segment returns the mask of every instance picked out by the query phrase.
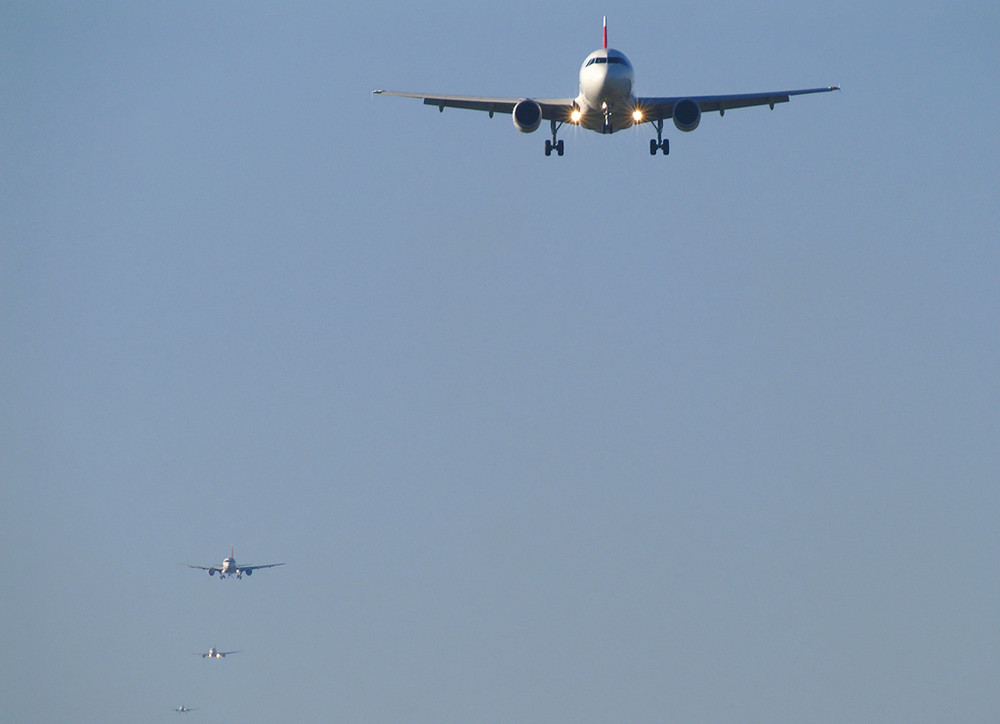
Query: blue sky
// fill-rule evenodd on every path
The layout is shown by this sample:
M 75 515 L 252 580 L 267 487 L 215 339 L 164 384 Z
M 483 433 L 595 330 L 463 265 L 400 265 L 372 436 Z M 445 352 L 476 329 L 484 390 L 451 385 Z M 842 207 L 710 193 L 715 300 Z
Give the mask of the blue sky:
M 997 687 L 998 351 L 998 101 L 989 84 L 1000 64 L 1000 12 L 994 4 L 710 3 L 672 8 L 557 4 L 178 4 L 7 3 L 0 7 L 0 302 L 0 476 L 0 697 L 5 721 L 161 721 L 182 703 L 209 721 L 482 722 L 987 721 L 1000 715 Z M 601 15 L 608 14 L 610 43 L 630 56 L 642 95 L 721 93 L 842 84 L 844 92 L 706 117 L 691 135 L 669 129 L 671 156 L 650 158 L 648 127 L 607 136 L 564 129 L 565 157 L 543 157 L 544 133 L 517 134 L 509 119 L 453 110 L 440 114 L 411 100 L 370 96 L 372 88 L 499 95 L 575 96 L 579 62 L 600 43 Z M 177 564 L 220 562 L 232 545 L 245 563 L 288 562 L 249 580 L 221 582 Z M 213 645 L 245 652 L 217 663 L 189 656 Z

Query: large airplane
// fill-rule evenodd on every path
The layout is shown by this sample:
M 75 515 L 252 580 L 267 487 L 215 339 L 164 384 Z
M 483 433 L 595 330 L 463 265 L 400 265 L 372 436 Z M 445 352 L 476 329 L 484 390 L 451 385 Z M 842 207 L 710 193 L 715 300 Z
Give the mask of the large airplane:
M 174 711 L 180 713 L 188 713 L 197 709 L 195 708 L 189 708 L 182 705 L 173 710 Z
M 240 653 L 240 650 L 232 651 L 220 651 L 215 647 L 211 647 L 208 652 L 195 652 L 191 655 L 198 655 L 204 658 L 217 659 L 221 659 L 231 654 Z
M 205 566 L 186 564 L 189 567 L 203 570 L 207 570 L 210 576 L 214 575 L 218 572 L 220 580 L 224 578 L 228 575 L 235 575 L 237 579 L 241 579 L 244 574 L 248 576 L 252 575 L 253 571 L 259 569 L 275 567 L 284 565 L 284 563 L 269 564 L 263 565 L 238 565 L 235 559 L 234 551 L 234 547 L 231 547 L 231 556 L 223 560 L 222 566 Z
M 437 95 L 395 91 L 375 90 L 373 94 L 397 96 L 422 99 L 425 105 L 435 106 L 442 112 L 447 107 L 489 112 L 490 118 L 496 113 L 511 113 L 515 127 L 521 132 L 530 133 L 538 129 L 544 119 L 549 121 L 552 139 L 545 142 L 545 155 L 550 156 L 553 150 L 561 157 L 564 152 L 563 140 L 557 140 L 557 132 L 566 123 L 601 133 L 609 134 L 649 122 L 656 131 L 656 138 L 650 140 L 649 153 L 655 156 L 658 150 L 664 155 L 669 154 L 669 140 L 662 137 L 664 120 L 672 119 L 676 128 L 683 132 L 691 132 L 698 127 L 703 113 L 718 111 L 721 117 L 729 109 L 767 105 L 773 110 L 775 104 L 786 102 L 793 96 L 841 90 L 836 86 L 806 89 L 724 95 L 661 97 L 634 96 L 634 70 L 624 53 L 607 47 L 607 17 L 604 17 L 604 47 L 591 53 L 584 61 L 579 74 L 579 95 L 575 98 L 558 98 L 548 99 Z

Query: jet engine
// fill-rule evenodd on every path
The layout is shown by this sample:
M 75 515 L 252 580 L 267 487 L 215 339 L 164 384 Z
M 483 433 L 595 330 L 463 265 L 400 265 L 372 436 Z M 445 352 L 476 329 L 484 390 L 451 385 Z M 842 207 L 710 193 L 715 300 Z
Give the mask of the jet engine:
M 208 573 L 210 576 L 214 576 L 215 572 L 214 569 L 209 568 Z
M 252 569 L 248 569 L 241 572 L 247 576 L 250 576 L 252 573 Z
M 542 108 L 538 103 L 530 99 L 525 99 L 520 101 L 514 106 L 512 114 L 514 126 L 523 133 L 530 133 L 535 131 L 540 125 L 542 118 Z
M 689 132 L 694 130 L 698 127 L 701 117 L 701 110 L 699 105 L 695 100 L 689 99 L 683 99 L 674 104 L 673 111 L 673 121 L 677 129 L 683 132 Z

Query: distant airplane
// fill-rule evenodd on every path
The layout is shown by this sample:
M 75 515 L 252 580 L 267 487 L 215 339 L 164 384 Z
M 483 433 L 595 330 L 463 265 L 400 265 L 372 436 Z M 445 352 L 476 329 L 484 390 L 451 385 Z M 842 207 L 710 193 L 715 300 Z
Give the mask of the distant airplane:
M 229 575 L 235 575 L 237 579 L 241 579 L 244 574 L 250 576 L 254 570 L 279 566 L 284 565 L 284 563 L 280 563 L 250 566 L 246 565 L 238 565 L 235 560 L 234 547 L 231 547 L 231 556 L 223 560 L 222 566 L 205 566 L 186 564 L 189 567 L 203 570 L 207 570 L 210 576 L 214 575 L 218 573 L 221 580 Z
M 180 713 L 187 713 L 196 710 L 196 708 L 188 708 L 182 705 L 172 711 L 174 711 Z
M 219 659 L 224 658 L 228 655 L 242 652 L 240 650 L 232 651 L 220 651 L 213 647 L 207 652 L 193 652 L 192 655 L 198 655 L 204 658 Z
M 545 99 L 448 95 L 431 95 L 407 92 L 376 90 L 372 93 L 423 99 L 424 104 L 436 106 L 442 113 L 445 107 L 485 111 L 492 117 L 496 113 L 511 113 L 515 128 L 524 133 L 534 132 L 544 119 L 549 121 L 552 139 L 545 142 L 545 155 L 549 157 L 554 149 L 560 157 L 564 152 L 564 142 L 556 139 L 557 130 L 566 123 L 605 134 L 610 134 L 648 121 L 658 134 L 650 142 L 650 153 L 655 156 L 658 150 L 664 155 L 669 154 L 669 141 L 662 138 L 663 121 L 672 118 L 676 129 L 688 133 L 698 127 L 703 112 L 718 111 L 721 117 L 728 109 L 767 105 L 773 110 L 775 104 L 789 101 L 790 96 L 841 90 L 836 86 L 818 88 L 726 95 L 663 97 L 638 97 L 633 94 L 634 74 L 632 65 L 624 54 L 607 46 L 607 21 L 604 17 L 604 46 L 588 55 L 580 69 L 579 80 L 579 95 L 575 98 L 559 98 Z

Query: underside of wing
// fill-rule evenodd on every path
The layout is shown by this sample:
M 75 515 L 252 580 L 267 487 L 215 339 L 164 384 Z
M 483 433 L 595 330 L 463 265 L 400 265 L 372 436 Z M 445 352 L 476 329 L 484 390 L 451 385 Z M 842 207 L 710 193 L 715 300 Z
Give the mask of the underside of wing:
M 250 566 L 240 566 L 240 570 L 245 571 L 251 571 L 259 569 L 269 568 L 278 566 L 285 565 L 285 563 L 279 563 L 275 564 L 256 565 Z
M 435 95 L 397 91 L 375 90 L 373 94 L 421 99 L 427 105 L 436 106 L 441 112 L 446 108 L 456 108 L 488 112 L 490 115 L 497 113 L 511 114 L 518 103 L 529 98 L 488 97 L 453 95 Z M 530 98 L 542 109 L 542 120 L 565 120 L 573 106 L 574 98 L 553 99 Z
M 195 569 L 206 570 L 210 571 L 221 572 L 221 568 L 217 566 L 204 566 L 188 564 L 184 564 L 188 567 Z
M 645 120 L 660 120 L 672 118 L 675 105 L 683 101 L 695 101 L 702 112 L 712 112 L 717 111 L 722 114 L 729 109 L 768 105 L 772 108 L 775 104 L 788 102 L 791 96 L 827 92 L 839 90 L 835 85 L 829 87 L 756 93 L 702 96 L 652 97 L 638 98 L 637 103 L 643 114 Z

